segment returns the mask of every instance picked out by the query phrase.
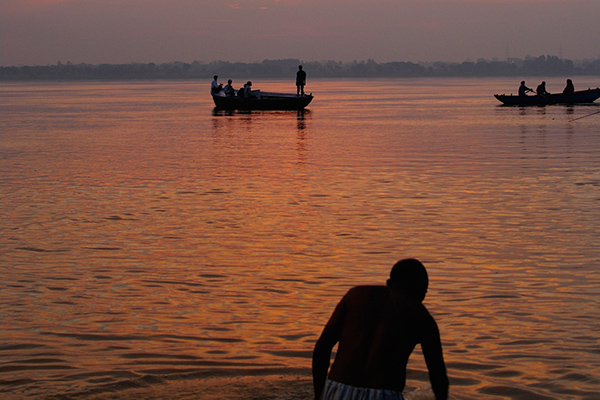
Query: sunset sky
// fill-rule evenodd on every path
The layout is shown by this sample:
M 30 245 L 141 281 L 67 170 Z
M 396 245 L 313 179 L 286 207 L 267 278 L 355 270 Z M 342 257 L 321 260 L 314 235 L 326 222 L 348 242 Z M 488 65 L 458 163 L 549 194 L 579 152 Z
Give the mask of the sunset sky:
M 600 0 L 0 0 L 0 66 L 55 64 L 59 62 L 88 63 L 172 62 L 213 61 L 250 62 L 274 59 L 296 58 L 305 61 L 348 61 L 373 59 L 377 62 L 400 61 L 459 61 L 527 56 L 554 55 L 569 59 L 600 58 Z

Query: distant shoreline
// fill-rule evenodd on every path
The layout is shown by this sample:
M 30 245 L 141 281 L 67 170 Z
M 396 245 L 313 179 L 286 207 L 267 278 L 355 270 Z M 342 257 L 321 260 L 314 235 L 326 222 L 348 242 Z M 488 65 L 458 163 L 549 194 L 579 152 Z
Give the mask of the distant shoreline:
M 184 80 L 195 79 L 202 80 L 211 79 L 215 74 L 234 79 L 251 77 L 273 79 L 294 77 L 299 64 L 303 64 L 311 78 L 378 78 L 465 77 L 589 76 L 600 76 L 600 58 L 577 61 L 562 59 L 555 56 L 540 56 L 521 59 L 509 59 L 505 61 L 490 60 L 466 61 L 461 63 L 441 62 L 426 63 L 398 62 L 378 63 L 372 60 L 365 61 L 343 62 L 328 61 L 322 62 L 303 62 L 297 59 L 269 60 L 253 63 L 234 63 L 223 61 L 204 63 L 197 61 L 191 63 L 177 62 L 159 64 L 151 63 L 107 64 L 73 64 L 69 62 L 42 66 L 16 66 L 0 67 L 0 82 L 23 81 L 83 81 L 146 80 Z

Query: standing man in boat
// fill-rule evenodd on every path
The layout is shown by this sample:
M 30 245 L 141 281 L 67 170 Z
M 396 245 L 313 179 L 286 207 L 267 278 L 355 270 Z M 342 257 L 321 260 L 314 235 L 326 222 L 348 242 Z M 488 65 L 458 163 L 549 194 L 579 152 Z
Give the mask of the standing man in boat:
M 297 72 L 296 76 L 297 96 L 301 96 L 300 95 L 304 96 L 304 87 L 306 83 L 306 73 L 303 69 L 302 65 L 300 65 Z
M 217 94 L 223 89 L 223 85 L 218 83 L 217 80 L 218 80 L 218 76 L 216 75 L 214 75 L 213 80 L 211 84 L 211 94 Z
M 387 285 L 359 286 L 350 289 L 338 304 L 314 347 L 312 368 L 315 396 L 315 400 L 347 400 L 372 399 L 403 400 L 402 392 L 405 386 L 408 359 L 416 344 L 420 343 L 429 372 L 429 377 L 436 400 L 447 400 L 449 386 L 438 327 L 434 319 L 422 303 L 428 289 L 428 277 L 425 267 L 417 259 L 404 259 L 393 265 Z M 332 348 L 339 342 L 334 363 L 328 373 Z
M 521 81 L 518 92 L 519 96 L 526 96 L 526 93 L 529 92 L 533 92 L 533 89 L 529 88 L 525 85 L 525 81 Z

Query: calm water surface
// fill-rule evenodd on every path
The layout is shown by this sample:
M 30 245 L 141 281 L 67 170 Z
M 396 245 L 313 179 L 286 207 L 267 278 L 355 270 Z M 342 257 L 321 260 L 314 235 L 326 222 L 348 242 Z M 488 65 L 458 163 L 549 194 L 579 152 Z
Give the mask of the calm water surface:
M 517 92 L 515 79 L 417 79 L 413 80 L 311 80 L 308 88 L 316 97 L 306 112 L 216 113 L 208 95 L 209 82 L 0 84 L 0 330 L 0 397 L 12 399 L 123 396 L 129 388 L 139 388 L 138 398 L 149 398 L 168 382 L 183 381 L 196 390 L 208 388 L 218 376 L 239 377 L 238 389 L 261 397 L 310 399 L 309 379 L 312 347 L 339 298 L 354 284 L 383 283 L 393 262 L 408 256 L 423 260 L 432 280 L 426 303 L 440 325 L 454 399 L 597 399 L 600 391 L 600 114 L 573 120 L 600 111 L 600 106 L 501 107 L 491 94 Z M 427 376 L 420 352 L 414 353 L 407 389 L 426 392 Z M 300 380 L 299 387 L 270 387 L 257 377 L 280 374 Z M 262 90 L 294 91 L 289 81 L 254 82 Z M 600 78 L 574 78 L 576 88 L 598 87 Z M 564 79 L 547 80 L 550 92 L 562 90 Z M 234 398 L 231 386 L 217 397 Z M 185 398 L 179 391 L 169 391 L 169 398 Z

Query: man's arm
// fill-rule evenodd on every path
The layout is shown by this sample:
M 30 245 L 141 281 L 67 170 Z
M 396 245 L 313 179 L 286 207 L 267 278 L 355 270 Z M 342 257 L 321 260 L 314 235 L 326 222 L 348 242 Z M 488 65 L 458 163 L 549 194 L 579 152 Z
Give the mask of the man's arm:
M 431 385 L 437 400 L 447 400 L 449 383 L 446 370 L 439 331 L 436 323 L 432 318 L 421 344 L 426 364 L 428 368 Z
M 313 353 L 312 368 L 314 390 L 315 400 L 319 400 L 324 389 L 330 362 L 331 354 L 333 348 L 340 338 L 346 313 L 346 306 L 343 298 L 338 304 L 316 343 Z

